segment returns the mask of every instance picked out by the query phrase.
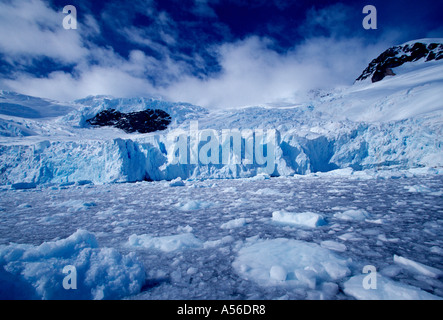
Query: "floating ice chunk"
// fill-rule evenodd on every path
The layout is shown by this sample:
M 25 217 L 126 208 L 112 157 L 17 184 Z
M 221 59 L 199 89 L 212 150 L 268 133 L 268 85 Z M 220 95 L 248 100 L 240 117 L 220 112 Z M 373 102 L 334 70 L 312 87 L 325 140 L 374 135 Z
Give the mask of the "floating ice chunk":
M 6 246 L 0 246 L 0 298 L 7 299 L 117 299 L 139 293 L 145 279 L 145 272 L 143 266 L 133 253 L 123 256 L 113 248 L 99 248 L 95 236 L 85 230 L 79 230 L 65 239 L 44 243 L 38 246 L 19 244 L 13 244 Z M 66 290 L 63 286 L 63 280 L 66 275 L 63 272 L 64 266 L 74 266 L 77 274 L 77 290 Z M 7 288 L 15 288 L 9 292 Z
M 329 240 L 325 240 L 327 241 L 322 241 L 320 244 L 323 248 L 338 252 L 343 252 L 347 250 L 347 246 L 341 243 Z
M 380 270 L 380 273 L 384 276 L 386 276 L 392 278 L 397 276 L 402 270 L 402 268 L 396 265 L 389 265 Z
M 198 269 L 194 267 L 190 267 L 188 268 L 186 273 L 189 275 L 192 275 L 197 273 L 198 271 Z
M 342 176 L 347 177 L 352 175 L 354 171 L 353 169 L 348 167 L 348 168 L 339 169 L 333 170 L 327 172 L 317 173 L 323 176 L 342 177 Z
M 312 270 L 308 269 L 304 270 L 299 269 L 301 270 L 295 270 L 294 273 L 295 278 L 302 284 L 307 287 L 311 289 L 315 289 L 317 282 L 316 276 L 316 272 Z
M 320 226 L 327 224 L 326 223 L 322 215 L 316 213 L 310 212 L 295 213 L 291 212 L 281 211 L 276 211 L 272 213 L 272 220 L 281 223 L 299 225 L 314 228 Z
M 369 223 L 376 224 L 378 224 L 379 225 L 384 223 L 384 220 L 382 219 L 376 219 L 370 220 L 372 219 L 366 219 L 365 221 Z
M 269 174 L 263 173 L 258 173 L 258 174 L 248 179 L 253 180 L 266 180 L 270 179 L 270 178 Z
M 222 238 L 223 239 L 208 241 L 204 242 L 203 247 L 206 248 L 213 248 L 221 245 L 230 243 L 234 241 L 234 238 L 231 236 L 226 236 Z
M 344 283 L 344 292 L 349 295 L 359 300 L 441 300 L 442 298 L 431 294 L 415 287 L 391 280 L 378 274 L 377 275 L 376 289 L 365 289 L 363 285 L 366 276 L 365 274 L 352 277 Z
M 225 229 L 231 229 L 245 226 L 247 224 L 247 220 L 244 218 L 237 218 L 239 219 L 234 219 L 222 224 L 220 227 L 220 228 Z
M 83 210 L 96 206 L 96 203 L 92 202 L 85 202 L 81 200 L 68 200 L 58 204 L 56 203 L 53 205 L 57 205 L 60 207 L 67 207 L 67 211 L 70 212 L 75 212 Z
M 222 192 L 229 193 L 235 193 L 239 192 L 237 190 L 237 188 L 233 187 L 228 187 L 223 189 L 222 188 Z
M 27 203 L 23 203 L 19 205 L 18 204 L 17 208 L 31 208 L 33 207 L 29 204 Z
M 280 191 L 269 188 L 262 188 L 264 189 L 259 189 L 256 191 L 247 191 L 250 193 L 256 195 L 268 196 L 273 195 L 282 195 L 282 193 Z
M 350 232 L 346 233 L 338 236 L 339 237 L 337 238 L 343 241 L 361 241 L 365 239 L 361 237 L 358 237 L 356 233 Z
M 385 234 L 379 234 L 377 237 L 378 240 L 385 242 L 398 242 L 401 240 L 398 238 L 387 238 Z
M 186 226 L 182 227 L 184 226 L 178 226 L 177 228 L 177 232 L 186 233 L 190 233 L 194 230 L 193 229 L 191 226 L 187 225 Z
M 261 285 L 274 285 L 278 284 L 311 289 L 320 285 L 324 282 L 337 281 L 350 274 L 350 270 L 348 267 L 349 261 L 342 259 L 329 250 L 323 248 L 316 244 L 295 240 L 283 238 L 269 240 L 262 240 L 248 241 L 245 246 L 240 249 L 237 257 L 233 263 L 233 267 L 243 278 L 254 281 Z
M 274 265 L 276 266 L 272 266 L 270 270 L 270 278 L 279 281 L 285 281 L 287 276 L 287 274 L 286 270 L 282 267 L 278 265 Z
M 362 209 L 358 209 L 356 210 L 352 209 L 342 212 L 336 213 L 335 212 L 334 217 L 341 220 L 352 221 L 363 221 L 370 218 L 370 214 L 366 211 Z
M 414 185 L 412 186 L 407 186 L 403 187 L 409 192 L 414 193 L 428 193 L 433 191 L 428 187 L 423 185 Z
M 208 208 L 213 206 L 213 203 L 205 201 L 197 200 L 190 200 L 185 203 L 176 205 L 180 210 L 187 211 L 197 210 L 204 209 Z
M 430 248 L 430 252 L 436 254 L 443 256 L 443 250 L 442 248 L 437 246 L 434 246 Z
M 412 272 L 424 275 L 429 277 L 436 278 L 443 276 L 443 272 L 440 270 L 420 263 L 400 256 L 394 255 L 393 259 L 395 263 L 400 265 L 404 267 Z
M 130 236 L 128 241 L 128 245 L 132 247 L 139 247 L 147 249 L 153 249 L 160 250 L 164 252 L 170 252 L 178 250 L 182 250 L 190 248 L 199 248 L 203 246 L 203 242 L 197 238 L 191 233 L 184 233 L 175 235 L 159 237 L 153 237 L 147 234 L 139 235 L 134 234 Z
M 170 187 L 174 187 L 185 186 L 185 184 L 182 180 L 181 177 L 179 177 L 175 179 L 170 182 L 169 185 Z
M 331 282 L 323 282 L 320 288 L 324 297 L 331 297 L 336 296 L 339 290 L 339 286 L 335 283 Z

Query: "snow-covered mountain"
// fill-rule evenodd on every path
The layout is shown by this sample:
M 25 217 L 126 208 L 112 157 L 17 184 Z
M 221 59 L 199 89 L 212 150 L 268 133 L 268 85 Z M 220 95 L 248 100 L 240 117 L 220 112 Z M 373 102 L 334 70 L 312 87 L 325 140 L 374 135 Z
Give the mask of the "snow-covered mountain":
M 408 62 L 414 62 L 423 59 L 427 62 L 436 60 L 437 61 L 443 59 L 443 44 L 441 44 L 441 39 L 421 39 L 423 40 L 414 41 L 390 48 L 384 52 L 378 57 L 372 61 L 369 65 L 357 79 L 357 81 L 361 81 L 371 77 L 372 82 L 376 82 L 380 81 L 386 77 L 395 75 L 392 70 L 392 69 L 400 66 Z
M 184 103 L 172 103 L 158 99 L 148 98 L 123 99 L 103 96 L 91 97 L 69 103 L 61 103 L 4 91 L 0 92 L 0 184 L 28 183 L 37 184 L 65 183 L 88 180 L 97 183 L 174 179 L 227 178 L 250 177 L 267 172 L 277 177 L 350 168 L 355 171 L 400 168 L 439 168 L 443 166 L 442 136 L 443 104 L 443 61 L 441 57 L 443 39 L 424 39 L 407 43 L 390 49 L 372 62 L 354 85 L 325 92 L 314 92 L 310 100 L 285 107 L 253 106 L 221 110 L 210 110 Z M 169 162 L 176 141 L 171 141 L 170 135 L 179 129 L 191 136 L 190 129 L 196 129 L 201 130 L 212 129 L 221 136 L 222 130 L 257 130 L 276 130 L 275 167 L 271 173 L 263 163 L 217 164 L 192 163 L 178 164 Z M 125 114 L 149 109 L 162 110 L 171 116 L 172 121 L 167 130 L 146 134 L 128 133 L 116 128 L 91 126 L 87 121 L 102 111 L 112 109 Z M 246 146 L 254 143 L 254 134 L 242 134 L 242 157 L 247 157 Z M 396 75 L 375 82 L 369 81 L 388 68 Z M 200 148 L 209 140 L 200 137 Z

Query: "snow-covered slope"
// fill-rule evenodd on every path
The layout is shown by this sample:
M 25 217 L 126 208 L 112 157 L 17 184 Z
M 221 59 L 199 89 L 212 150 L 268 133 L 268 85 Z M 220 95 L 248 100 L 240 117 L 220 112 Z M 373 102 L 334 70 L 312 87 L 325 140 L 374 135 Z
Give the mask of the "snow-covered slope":
M 146 98 L 120 99 L 109 97 L 90 97 L 63 105 L 55 102 L 2 91 L 0 113 L 0 184 L 12 184 L 24 182 L 39 184 L 62 183 L 88 180 L 97 183 L 171 179 L 179 177 L 185 179 L 250 177 L 263 173 L 279 176 L 329 171 L 337 169 L 370 170 L 425 167 L 436 168 L 443 166 L 442 136 L 443 120 L 443 60 L 428 61 L 424 57 L 392 69 L 395 75 L 374 83 L 370 81 L 358 81 L 352 86 L 313 94 L 310 101 L 283 107 L 256 106 L 224 110 L 208 110 L 193 105 Z M 273 170 L 269 171 L 267 165 L 256 161 L 246 164 L 208 164 L 198 163 L 174 164 L 170 160 L 176 142 L 169 138 L 180 130 L 191 139 L 197 125 L 199 131 L 212 128 L 220 137 L 223 130 L 242 130 L 242 158 L 247 156 L 246 146 L 254 144 L 254 135 L 250 129 L 276 130 L 275 161 Z M 114 109 L 123 113 L 152 109 L 161 109 L 171 115 L 172 122 L 167 130 L 148 134 L 128 134 L 116 128 L 93 128 L 86 121 L 105 109 Z M 432 39 L 432 43 L 443 43 L 443 39 Z M 202 139 L 199 147 L 204 147 L 207 139 Z M 189 144 L 189 156 L 193 152 Z
M 71 105 L 62 104 L 52 100 L 27 96 L 12 92 L 0 90 L 0 114 L 3 115 L 32 119 L 41 118 L 51 118 L 61 116 L 73 111 L 74 107 Z

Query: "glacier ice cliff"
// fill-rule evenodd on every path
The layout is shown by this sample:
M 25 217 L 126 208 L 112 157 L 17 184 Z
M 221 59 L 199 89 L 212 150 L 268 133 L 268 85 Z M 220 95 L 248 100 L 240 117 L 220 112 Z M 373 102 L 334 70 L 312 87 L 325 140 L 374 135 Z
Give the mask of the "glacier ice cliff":
M 86 181 L 95 183 L 132 182 L 145 180 L 204 179 L 239 178 L 269 175 L 274 176 L 285 176 L 323 172 L 346 168 L 356 171 L 363 170 L 425 168 L 439 168 L 443 166 L 442 133 L 443 123 L 443 60 L 439 59 L 443 40 L 427 39 L 396 46 L 387 60 L 406 55 L 401 65 L 390 65 L 396 75 L 376 82 L 360 81 L 349 87 L 314 93 L 308 101 L 283 107 L 263 105 L 220 110 L 210 110 L 184 103 L 174 103 L 152 98 L 115 98 L 104 96 L 88 97 L 66 105 L 0 90 L 0 185 L 27 183 L 31 185 L 72 183 Z M 197 121 L 200 130 L 212 130 L 219 135 L 225 130 L 275 130 L 274 169 L 266 171 L 266 164 L 240 162 L 213 164 L 173 163 L 169 161 L 176 142 L 167 137 L 178 129 L 188 134 L 193 120 Z M 166 130 L 142 134 L 136 132 L 130 133 L 114 128 L 91 126 L 87 121 L 105 110 L 113 110 L 120 114 L 134 114 L 148 110 L 160 110 L 172 118 Z M 247 146 L 253 145 L 254 134 L 241 136 L 242 158 L 248 154 Z M 377 64 L 371 63 L 365 73 L 369 77 L 377 70 Z M 411 58 L 415 48 L 424 48 L 416 58 Z M 203 139 L 198 146 L 203 148 L 208 141 Z M 189 148 L 189 156 L 194 152 Z

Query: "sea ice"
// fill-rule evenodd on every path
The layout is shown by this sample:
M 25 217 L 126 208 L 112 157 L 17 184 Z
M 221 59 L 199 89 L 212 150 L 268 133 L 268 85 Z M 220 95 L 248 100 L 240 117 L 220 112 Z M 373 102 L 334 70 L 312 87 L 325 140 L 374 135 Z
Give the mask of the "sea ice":
M 343 212 L 336 213 L 335 212 L 334 217 L 340 219 L 340 220 L 355 221 L 363 221 L 369 218 L 370 218 L 370 214 L 366 211 L 362 209 L 358 209 L 358 210 L 351 209 Z
M 244 218 L 236 218 L 238 219 L 234 219 L 222 224 L 220 227 L 220 228 L 225 229 L 231 229 L 241 227 L 246 225 L 247 224 L 247 220 Z
M 201 209 L 205 209 L 213 206 L 213 203 L 207 201 L 197 200 L 190 200 L 184 203 L 185 204 L 181 203 L 176 205 L 180 210 L 187 211 L 197 210 Z
M 291 239 L 281 238 L 269 240 L 250 240 L 239 250 L 238 255 L 233 264 L 234 269 L 244 278 L 265 286 L 281 284 L 291 286 L 311 289 L 320 287 L 322 283 L 326 282 L 337 281 L 351 274 L 348 266 L 350 262 L 337 256 L 329 250 L 321 247 L 316 244 Z
M 320 244 L 323 248 L 338 252 L 345 252 L 347 249 L 346 245 L 345 245 L 341 243 L 329 240 L 325 240 L 327 241 L 322 241 Z
M 291 224 L 303 226 L 313 228 L 321 226 L 326 224 L 326 222 L 322 215 L 316 213 L 310 212 L 295 213 L 291 212 L 283 211 L 274 211 L 272 214 L 272 220 L 276 222 L 287 224 Z
M 169 236 L 155 237 L 145 234 L 141 235 L 136 235 L 134 234 L 130 236 L 128 242 L 128 246 L 133 247 L 138 247 L 148 249 L 156 249 L 165 252 L 169 252 L 191 248 L 199 248 L 203 246 L 203 242 L 197 238 L 191 233 L 183 233 L 181 234 L 173 235 Z
M 133 252 L 123 256 L 116 250 L 112 248 L 100 248 L 94 235 L 84 230 L 79 230 L 67 238 L 55 241 L 45 242 L 38 246 L 23 244 L 12 244 L 5 246 L 0 246 L 0 298 L 17 299 L 120 299 L 126 296 L 139 293 L 145 280 L 145 271 L 142 264 Z M 74 266 L 76 271 L 78 282 L 75 289 L 65 289 L 63 282 L 66 275 L 62 272 L 66 266 Z
M 415 273 L 422 274 L 422 275 L 434 278 L 438 278 L 442 276 L 443 276 L 443 272 L 440 270 L 420 263 L 400 256 L 394 255 L 393 259 L 395 263 L 402 266 L 411 271 Z
M 363 284 L 366 276 L 365 274 L 352 277 L 344 283 L 344 292 L 349 295 L 359 300 L 441 300 L 442 298 L 431 294 L 416 287 L 397 282 L 378 274 L 377 273 L 376 288 L 372 289 L 371 288 L 365 289 Z
M 177 177 L 177 178 L 172 180 L 171 182 L 170 180 L 169 186 L 174 187 L 178 187 L 185 186 L 185 184 L 181 178 L 182 177 Z

